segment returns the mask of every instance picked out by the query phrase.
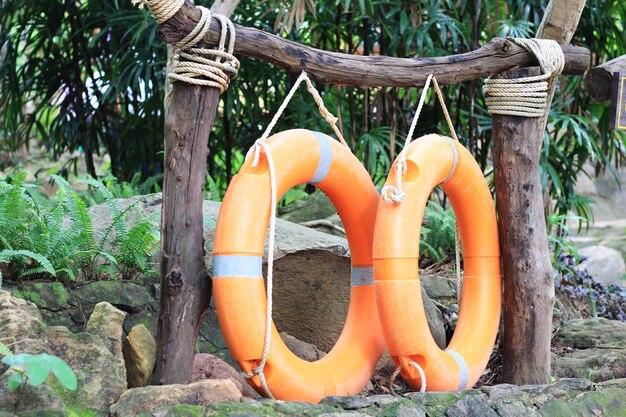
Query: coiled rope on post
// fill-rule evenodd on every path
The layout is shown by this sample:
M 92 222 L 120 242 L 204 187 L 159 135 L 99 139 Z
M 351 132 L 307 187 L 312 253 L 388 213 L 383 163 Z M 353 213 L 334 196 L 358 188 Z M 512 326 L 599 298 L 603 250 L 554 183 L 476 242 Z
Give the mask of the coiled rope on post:
M 346 142 L 337 125 L 338 118 L 333 115 L 324 105 L 322 97 L 313 85 L 306 72 L 303 70 L 262 135 L 247 152 L 246 159 L 252 155 L 252 167 L 256 167 L 260 159 L 261 150 L 266 154 L 270 179 L 270 188 L 271 192 L 268 247 L 268 258 L 266 295 L 267 299 L 266 314 L 266 324 L 263 350 L 259 365 L 249 373 L 242 372 L 243 377 L 250 378 L 258 375 L 266 395 L 270 398 L 274 398 L 267 384 L 264 370 L 270 350 L 273 300 L 273 271 L 275 236 L 276 220 L 277 190 L 275 168 L 267 140 L 272 130 L 288 104 L 291 100 L 302 81 L 306 81 L 308 91 L 312 95 L 322 117 L 330 124 L 338 139 L 346 148 L 350 149 Z
M 170 82 L 180 81 L 190 84 L 218 88 L 222 94 L 228 87 L 231 79 L 237 75 L 240 64 L 237 58 L 233 55 L 236 36 L 234 25 L 227 17 L 212 13 L 206 8 L 202 6 L 196 6 L 201 12 L 200 19 L 192 31 L 180 41 L 176 43 L 172 57 L 172 71 L 167 75 Z M 149 8 L 157 22 L 161 24 L 173 16 L 180 8 L 185 1 L 153 0 L 131 0 L 141 8 L 145 5 Z M 221 31 L 217 49 L 200 48 L 196 46 L 201 42 L 209 31 L 213 17 L 221 23 Z M 228 45 L 225 44 L 228 37 Z
M 563 71 L 565 58 L 560 45 L 555 40 L 539 39 L 529 39 L 508 37 L 507 39 L 524 48 L 535 55 L 540 66 L 542 75 L 512 79 L 486 78 L 483 90 L 486 100 L 487 107 L 490 114 L 509 115 L 524 117 L 542 117 L 548 114 L 550 97 L 548 97 L 548 92 L 551 88 L 555 78 Z
M 182 6 L 184 4 L 184 0 L 131 0 L 132 5 L 138 5 L 138 9 L 143 9 L 144 6 L 147 6 L 157 23 L 161 24 L 170 19 Z

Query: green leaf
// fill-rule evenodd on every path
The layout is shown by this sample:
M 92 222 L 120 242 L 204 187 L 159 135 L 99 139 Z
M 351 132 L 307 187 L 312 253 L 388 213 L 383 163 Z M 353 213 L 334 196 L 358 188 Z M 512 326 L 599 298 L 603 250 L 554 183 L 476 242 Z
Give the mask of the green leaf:
M 10 392 L 11 391 L 15 391 L 21 386 L 24 381 L 24 378 L 23 373 L 19 372 L 15 372 L 8 378 L 7 383 Z
M 49 365 L 48 354 L 40 354 L 33 357 L 28 361 L 27 365 L 26 374 L 28 378 L 28 381 L 31 385 L 36 386 L 41 384 L 45 381 L 48 376 L 50 370 Z
M 26 365 L 34 355 L 26 353 L 22 353 L 18 354 L 7 356 L 2 359 L 2 363 L 12 367 L 18 367 Z
M 55 356 L 49 356 L 48 363 L 49 361 L 50 370 L 57 378 L 62 385 L 67 389 L 71 390 L 75 390 L 77 387 L 77 381 L 76 377 L 74 373 L 67 363 L 66 363 L 61 359 Z

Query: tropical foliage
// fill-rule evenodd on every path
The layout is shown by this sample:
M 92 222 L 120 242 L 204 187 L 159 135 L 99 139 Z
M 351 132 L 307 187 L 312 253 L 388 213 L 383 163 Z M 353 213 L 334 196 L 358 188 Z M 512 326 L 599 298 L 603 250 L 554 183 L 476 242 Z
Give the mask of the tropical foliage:
M 128 1 L 12 0 L 0 4 L 0 140 L 3 147 L 10 150 L 39 140 L 55 155 L 79 150 L 84 155 L 90 175 L 95 176 L 94 155 L 109 153 L 112 175 L 126 181 L 145 179 L 162 171 L 162 143 L 165 46 L 155 35 L 156 26 L 146 11 L 134 10 Z M 328 50 L 367 55 L 380 54 L 403 57 L 432 56 L 466 52 L 481 46 L 496 36 L 531 37 L 536 31 L 547 0 L 423 0 L 418 2 L 405 0 L 296 0 L 258 0 L 240 2 L 233 20 L 238 23 L 276 33 L 302 43 Z M 548 210 L 563 214 L 573 209 L 580 217 L 590 217 L 588 202 L 576 195 L 574 186 L 579 175 L 592 175 L 622 162 L 624 138 L 608 128 L 608 106 L 592 103 L 585 93 L 581 77 L 562 77 L 545 139 L 542 167 L 543 185 L 555 203 Z M 223 94 L 213 136 L 207 170 L 221 194 L 242 162 L 244 153 L 268 123 L 294 80 L 294 75 L 258 61 L 242 58 L 242 69 L 228 91 Z M 320 85 L 327 105 L 340 117 L 343 133 L 378 185 L 383 181 L 407 129 L 417 101 L 417 89 L 386 88 L 364 89 Z M 490 122 L 478 80 L 444 88 L 459 137 L 489 174 L 491 141 Z M 623 36 L 626 4 L 618 0 L 589 0 L 574 41 L 593 50 L 594 65 L 626 52 L 626 40 Z M 275 130 L 299 127 L 322 130 L 328 129 L 305 91 L 298 92 Z M 423 111 L 417 134 L 447 130 L 437 103 L 433 99 Z
M 140 218 L 136 214 L 133 226 L 128 226 L 129 216 L 139 200 L 122 209 L 112 193 L 102 182 L 89 178 L 80 182 L 92 186 L 92 193 L 107 204 L 111 218 L 110 226 L 99 235 L 95 232 L 87 204 L 65 179 L 53 175 L 53 180 L 58 189 L 52 199 L 43 197 L 39 187 L 26 182 L 26 171 L 0 179 L 0 281 L 4 275 L 14 280 L 29 278 L 51 278 L 63 281 L 116 278 L 132 280 L 137 274 L 152 271 L 151 257 L 158 248 L 158 220 L 152 217 Z

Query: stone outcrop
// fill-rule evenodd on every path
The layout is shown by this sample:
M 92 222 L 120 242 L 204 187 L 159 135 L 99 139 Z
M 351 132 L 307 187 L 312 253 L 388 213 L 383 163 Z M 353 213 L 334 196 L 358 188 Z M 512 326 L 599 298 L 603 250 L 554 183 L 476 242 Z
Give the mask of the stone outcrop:
M 558 354 L 553 354 L 552 362 L 553 374 L 558 377 L 586 377 L 595 382 L 619 378 L 626 378 L 626 323 L 618 321 L 599 318 L 595 319 L 574 320 L 562 326 L 556 335 L 553 343 Z
M 143 324 L 138 324 L 132 328 L 123 344 L 123 353 L 125 364 L 127 371 L 127 380 L 129 388 L 140 387 L 147 385 L 152 374 L 156 359 L 156 344 L 152 335 Z
M 93 332 L 73 333 L 64 326 L 45 326 L 35 304 L 15 297 L 6 292 L 0 291 L 0 341 L 6 344 L 12 344 L 13 353 L 29 353 L 33 354 L 46 353 L 56 355 L 65 361 L 73 370 L 77 378 L 78 386 L 76 391 L 71 392 L 62 387 L 52 375 L 44 384 L 34 387 L 26 385 L 23 392 L 8 392 L 6 380 L 10 375 L 10 370 L 0 376 L 0 410 L 11 411 L 18 400 L 18 410 L 23 412 L 33 410 L 71 407 L 75 410 L 89 410 L 102 413 L 108 412 L 108 408 L 126 389 L 126 373 L 121 352 L 121 342 L 123 313 L 107 303 L 102 303 L 97 306 L 93 320 L 89 320 L 88 329 Z

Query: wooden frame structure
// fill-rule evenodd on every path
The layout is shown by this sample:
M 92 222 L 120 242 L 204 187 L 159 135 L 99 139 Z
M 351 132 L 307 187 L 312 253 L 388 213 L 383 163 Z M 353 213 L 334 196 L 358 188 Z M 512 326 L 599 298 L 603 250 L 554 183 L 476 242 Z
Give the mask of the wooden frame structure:
M 161 256 L 161 306 L 158 323 L 157 364 L 152 383 L 188 383 L 200 322 L 209 305 L 211 291 L 204 260 L 204 246 L 202 220 L 202 195 L 209 138 L 219 99 L 219 90 L 177 83 L 173 87 L 165 124 L 165 173 L 163 199 Z M 504 380 L 513 383 L 547 383 L 550 375 L 550 349 L 552 308 L 554 301 L 553 274 L 546 235 L 539 169 L 539 157 L 546 120 L 496 115 L 493 125 L 495 177 L 504 267 L 505 307 L 504 318 Z M 378 86 L 421 86 L 429 73 L 434 73 L 441 84 L 451 84 L 498 74 L 517 68 L 536 65 L 535 57 L 505 39 L 495 39 L 475 51 L 446 57 L 411 59 L 355 56 L 318 50 L 254 29 L 236 26 L 237 36 L 235 54 L 256 58 L 294 72 L 305 70 L 318 82 L 367 87 Z M 537 37 L 553 39 L 562 44 L 566 60 L 565 74 L 583 74 L 588 68 L 590 54 L 587 49 L 568 45 L 576 29 L 585 4 L 585 0 L 550 0 Z M 181 9 L 158 29 L 159 36 L 169 44 L 175 43 L 188 34 L 200 17 L 200 12 L 187 0 Z M 229 16 L 239 1 L 218 0 L 211 11 Z M 200 47 L 215 46 L 219 25 L 215 21 Z M 524 68 L 520 71 L 505 73 L 503 77 L 513 78 L 536 71 Z

